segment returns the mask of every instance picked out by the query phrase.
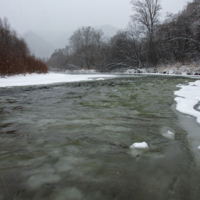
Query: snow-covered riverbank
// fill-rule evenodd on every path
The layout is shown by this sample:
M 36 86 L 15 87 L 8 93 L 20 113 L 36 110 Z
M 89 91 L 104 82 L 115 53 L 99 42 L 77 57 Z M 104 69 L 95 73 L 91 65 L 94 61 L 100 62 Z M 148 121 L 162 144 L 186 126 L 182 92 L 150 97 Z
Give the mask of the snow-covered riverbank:
M 21 75 L 9 76 L 4 78 L 0 78 L 0 87 L 8 87 L 17 86 L 36 85 L 51 84 L 56 83 L 75 82 L 79 81 L 96 80 L 101 80 L 105 78 L 107 78 L 116 77 L 113 75 L 95 74 L 85 75 L 87 74 L 81 75 L 73 75 L 65 74 L 53 73 L 49 73 L 47 74 L 31 74 Z
M 124 72 L 127 74 L 138 73 L 143 73 L 158 74 L 175 75 L 193 75 L 200 76 L 200 65 L 195 64 L 197 63 L 192 63 L 188 65 L 184 65 L 180 63 L 176 63 L 172 65 L 166 65 L 153 67 L 145 68 L 132 69 L 128 69 Z
M 176 109 L 180 112 L 193 116 L 196 118 L 198 123 L 200 124 L 200 112 L 194 109 L 195 105 L 197 105 L 200 101 L 200 80 L 198 80 L 194 82 L 190 82 L 189 85 L 178 85 L 178 87 L 182 88 L 178 91 L 175 91 L 174 94 L 180 97 L 176 97 L 175 100 L 177 103 Z
M 177 115 L 179 119 L 180 126 L 188 133 L 187 137 L 189 144 L 189 148 L 193 154 L 194 155 L 194 159 L 197 166 L 200 166 L 200 159 L 199 155 L 200 151 L 200 134 L 199 136 L 200 130 L 200 108 L 199 104 L 200 100 L 200 80 L 198 80 L 185 85 L 177 85 L 177 87 L 180 87 L 180 90 L 174 92 L 174 94 L 179 97 L 174 98 L 177 104 L 176 105 L 176 110 L 186 115 L 181 115 L 179 114 Z M 192 117 L 196 118 L 197 124 L 195 121 Z

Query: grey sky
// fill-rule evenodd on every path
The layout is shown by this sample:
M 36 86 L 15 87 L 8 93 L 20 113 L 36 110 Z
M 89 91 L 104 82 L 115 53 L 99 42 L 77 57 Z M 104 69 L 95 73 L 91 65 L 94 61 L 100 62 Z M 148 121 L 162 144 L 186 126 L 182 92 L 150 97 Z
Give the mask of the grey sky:
M 82 26 L 100 26 L 105 24 L 109 24 L 114 26 L 117 28 L 125 28 L 127 25 L 131 15 L 133 14 L 132 9 L 130 4 L 130 0 L 0 0 L 0 18 L 7 17 L 11 25 L 17 32 L 22 33 L 31 30 L 61 31 L 67 31 L 76 29 Z M 161 0 L 161 4 L 163 8 L 162 13 L 169 12 L 177 13 L 178 11 L 182 10 L 183 6 L 186 5 L 187 0 Z

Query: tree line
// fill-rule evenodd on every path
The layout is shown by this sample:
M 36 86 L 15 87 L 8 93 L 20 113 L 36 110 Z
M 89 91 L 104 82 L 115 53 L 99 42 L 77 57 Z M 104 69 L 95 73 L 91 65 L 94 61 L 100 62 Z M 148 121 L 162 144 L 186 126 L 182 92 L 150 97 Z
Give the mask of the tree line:
M 7 19 L 5 18 L 2 20 L 0 17 L 0 76 L 12 75 L 16 74 L 37 73 L 47 73 L 47 68 L 46 64 L 39 59 L 35 58 L 35 56 L 31 54 L 29 49 L 26 43 L 23 39 L 18 38 L 17 33 L 13 30 L 11 29 Z
M 192 2 L 188 3 L 184 10 L 176 14 L 172 14 L 168 13 L 164 21 L 161 23 L 159 19 L 160 17 L 161 6 L 159 0 L 131 0 L 131 3 L 134 13 L 131 17 L 129 24 L 125 30 L 118 31 L 117 34 L 108 40 L 103 39 L 103 34 L 101 30 L 96 30 L 91 27 L 83 27 L 76 30 L 70 38 L 69 43 L 65 48 L 57 50 L 53 53 L 47 64 L 50 69 L 61 70 L 70 70 L 83 68 L 88 69 L 95 69 L 99 71 L 106 71 L 117 70 L 127 68 L 134 68 L 158 66 L 162 64 L 169 64 L 177 62 L 187 63 L 200 61 L 200 0 L 193 0 Z

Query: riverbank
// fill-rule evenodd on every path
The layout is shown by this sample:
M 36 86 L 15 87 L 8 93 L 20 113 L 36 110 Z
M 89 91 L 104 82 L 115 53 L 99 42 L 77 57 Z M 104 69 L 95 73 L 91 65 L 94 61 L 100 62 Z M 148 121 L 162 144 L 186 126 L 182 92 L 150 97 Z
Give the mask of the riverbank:
M 200 64 L 195 62 L 188 64 L 184 64 L 180 62 L 179 62 L 172 64 L 158 65 L 154 67 L 138 68 L 134 69 L 130 68 L 126 69 L 116 69 L 105 73 L 118 74 L 156 74 L 175 75 L 186 75 L 190 76 L 191 75 L 200 76 Z M 96 74 L 101 73 L 94 69 L 80 69 L 76 70 L 69 70 L 63 71 L 63 73 L 72 74 Z
M 194 82 L 191 82 L 187 85 L 179 85 L 176 87 L 180 87 L 180 90 L 174 92 L 175 95 L 179 97 L 174 98 L 177 103 L 176 109 L 180 112 L 181 112 L 188 115 L 193 116 L 196 118 L 198 123 L 200 124 L 200 112 L 197 110 L 200 108 L 196 109 L 195 110 L 195 106 L 200 102 L 200 80 L 198 80 Z
M 159 65 L 154 67 L 147 68 L 129 69 L 126 70 L 125 73 L 151 73 L 156 74 L 154 73 L 161 74 L 178 75 L 193 75 L 200 76 L 200 65 L 197 63 L 184 64 L 179 62 L 178 62 L 174 64 L 163 65 Z
M 57 83 L 74 82 L 82 81 L 97 80 L 102 80 L 105 78 L 109 78 L 114 77 L 114 75 L 102 74 L 88 74 L 80 75 L 82 74 L 76 75 L 72 75 L 60 73 L 48 73 L 46 74 L 32 74 L 20 75 L 8 76 L 4 78 L 0 78 L 0 87 L 6 87 L 19 86 L 36 85 L 40 85 Z

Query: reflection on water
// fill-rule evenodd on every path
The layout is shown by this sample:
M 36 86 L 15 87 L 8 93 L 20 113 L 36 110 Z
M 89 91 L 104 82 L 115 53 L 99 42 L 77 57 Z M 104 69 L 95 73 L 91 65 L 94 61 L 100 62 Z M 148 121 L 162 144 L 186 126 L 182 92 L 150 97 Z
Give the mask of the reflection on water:
M 0 107 L 0 200 L 25 200 L 29 199 L 38 200 L 74 200 L 123 199 L 143 199 L 161 200 L 178 199 L 184 200 L 196 199 L 200 197 L 199 185 L 200 181 L 200 169 L 195 165 L 192 153 L 189 149 L 185 131 L 178 126 L 178 118 L 170 107 L 174 102 L 173 92 L 177 84 L 186 82 L 187 78 L 149 77 L 121 77 L 114 79 L 90 82 L 71 83 L 56 85 L 7 88 L 1 88 Z M 148 151 L 141 151 L 133 155 L 129 147 L 133 143 L 146 141 L 149 147 Z

